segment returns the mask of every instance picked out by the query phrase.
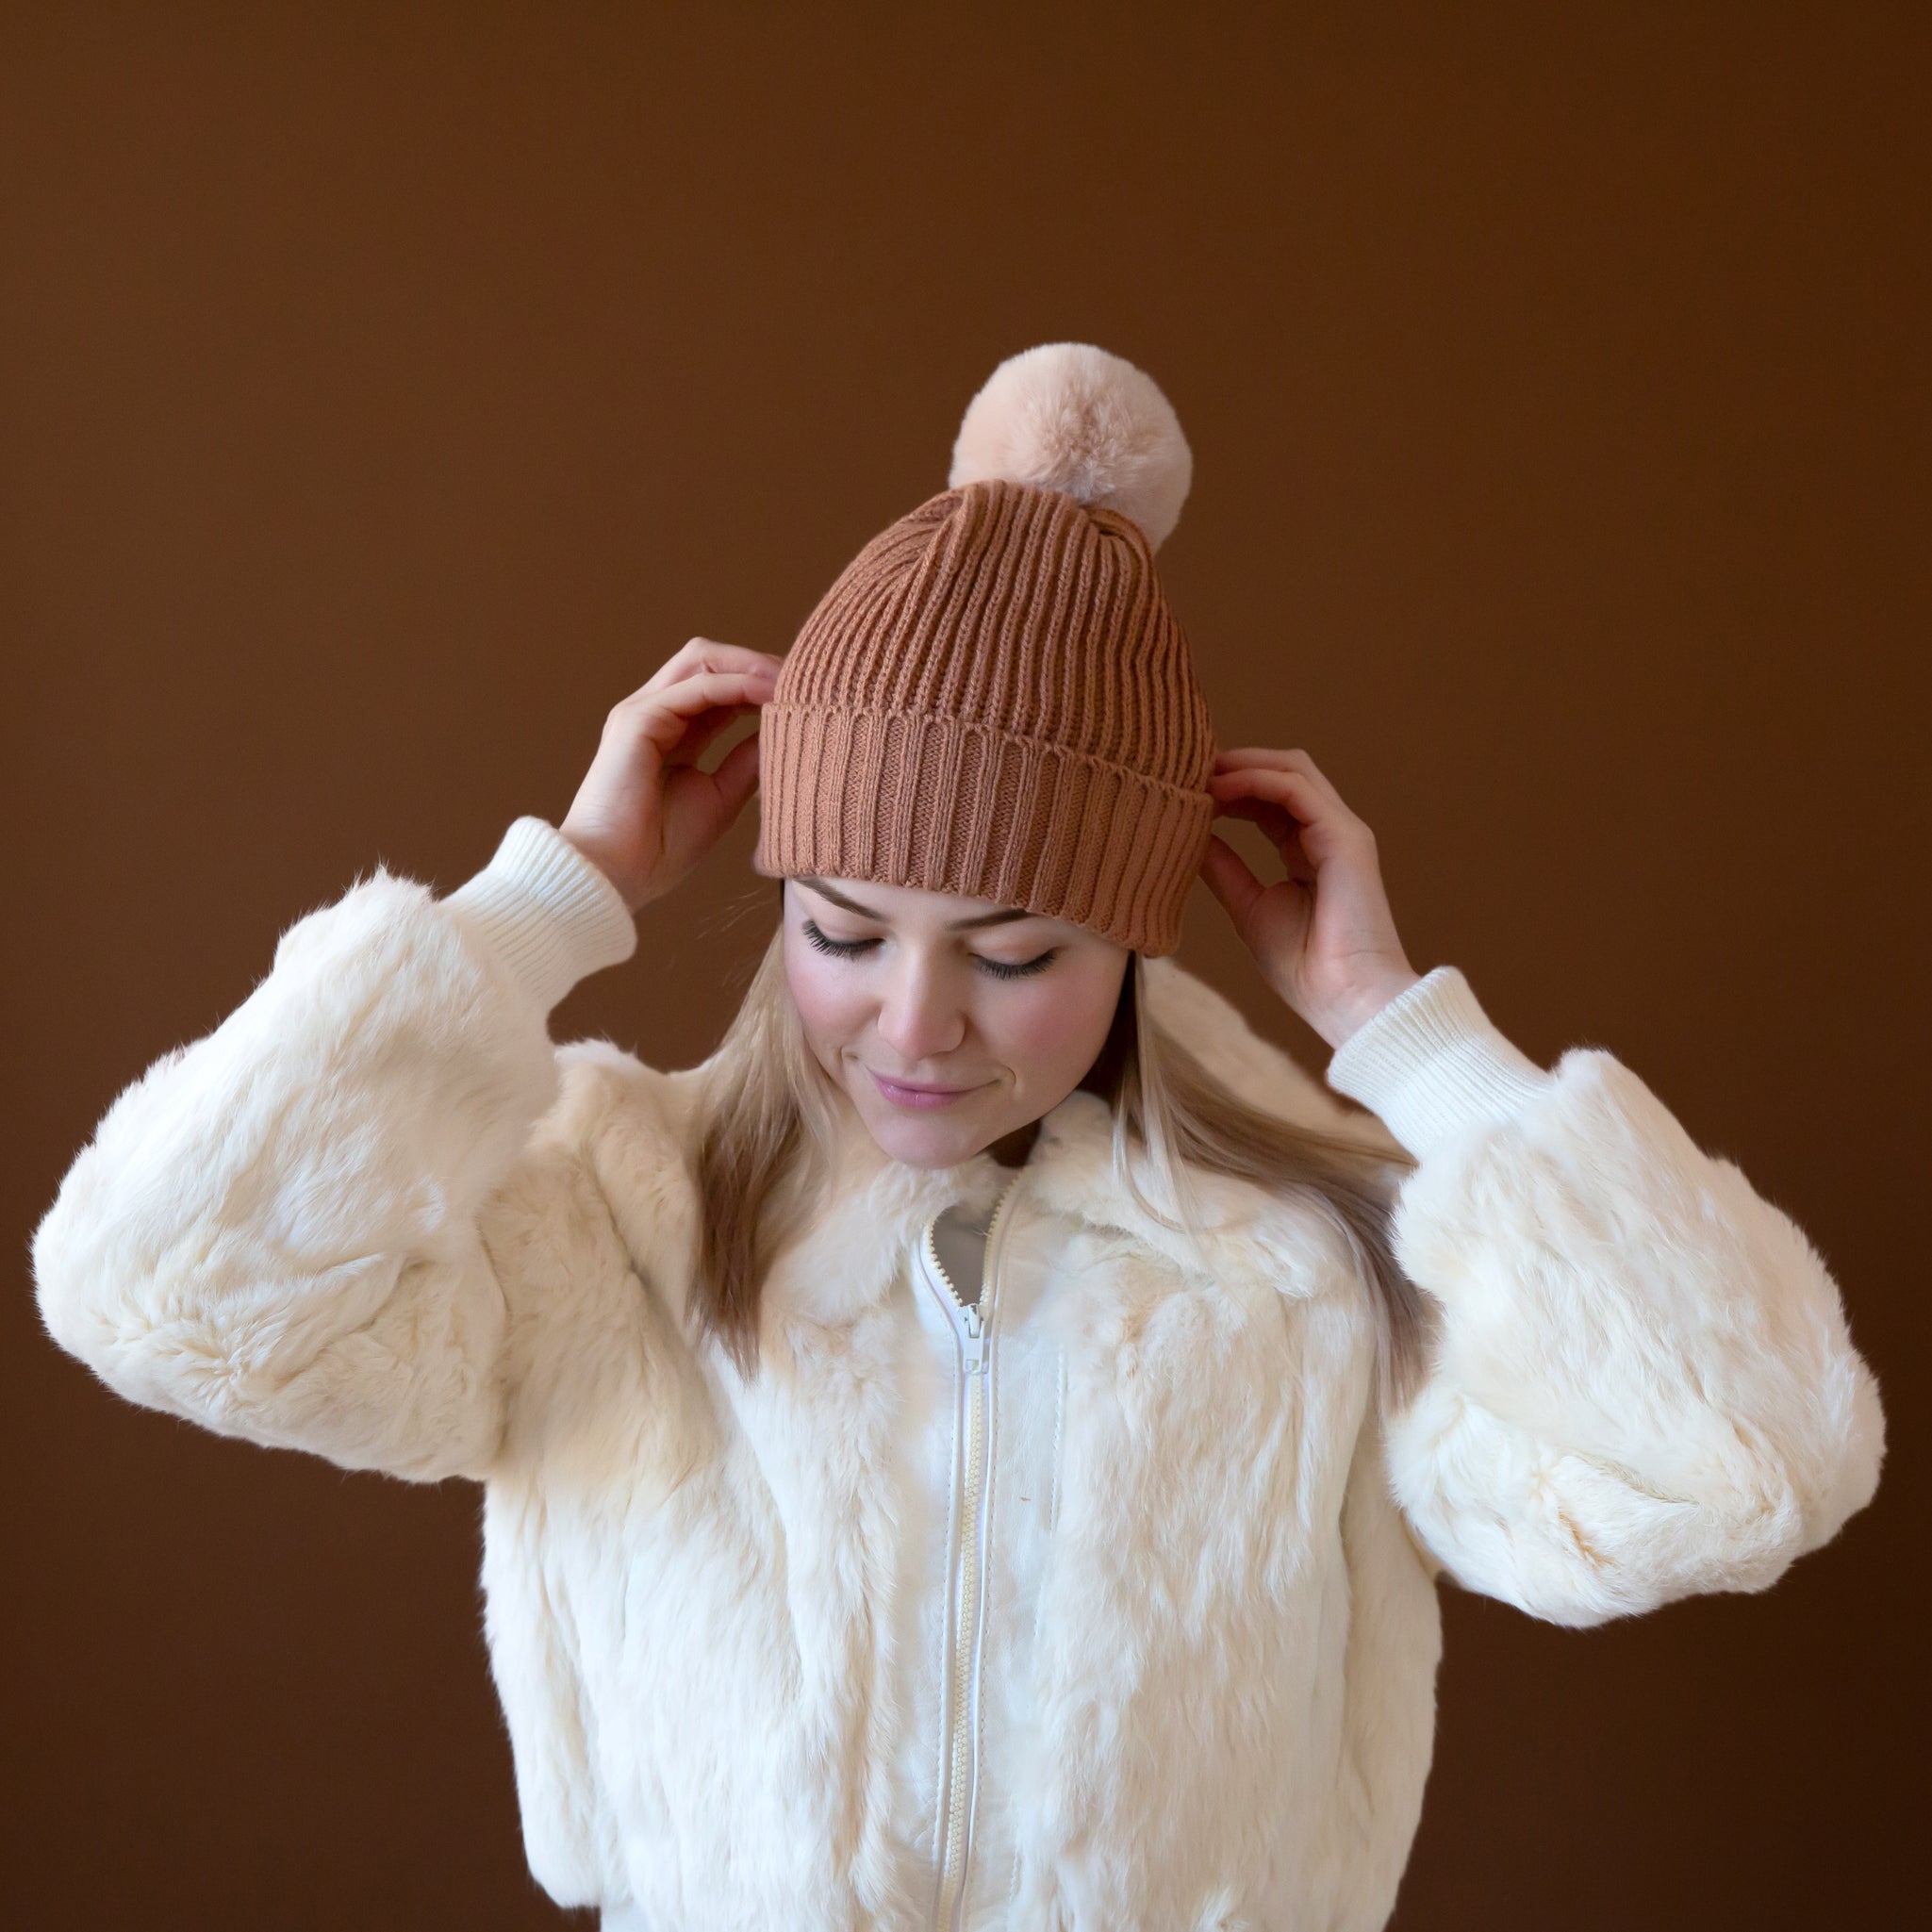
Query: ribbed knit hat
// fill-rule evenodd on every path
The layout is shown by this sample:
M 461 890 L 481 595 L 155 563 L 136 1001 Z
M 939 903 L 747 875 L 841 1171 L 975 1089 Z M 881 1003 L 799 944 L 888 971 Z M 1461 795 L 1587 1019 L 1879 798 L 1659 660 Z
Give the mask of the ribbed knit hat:
M 1152 380 L 1125 361 L 1084 344 L 1034 347 L 1000 365 L 967 409 L 954 450 L 949 486 L 867 544 L 809 616 L 784 663 L 761 724 L 761 873 L 883 883 L 977 898 L 1074 922 L 1152 956 L 1176 949 L 1185 896 L 1205 850 L 1214 808 L 1206 787 L 1216 748 L 1184 635 L 1167 606 L 1152 554 L 1176 522 L 1191 479 L 1191 456 L 1174 412 Z

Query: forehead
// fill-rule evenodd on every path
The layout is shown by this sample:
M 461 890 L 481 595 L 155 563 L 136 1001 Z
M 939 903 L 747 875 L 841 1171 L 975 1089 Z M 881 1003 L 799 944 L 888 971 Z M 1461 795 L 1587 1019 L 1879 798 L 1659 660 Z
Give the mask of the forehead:
M 816 877 L 793 879 L 787 883 L 806 888 L 807 901 L 823 897 L 847 900 L 893 925 L 940 928 L 1003 916 L 1002 923 L 1024 924 L 1031 928 L 1080 933 L 1081 929 L 1060 920 L 1028 913 L 987 900 L 874 882 Z

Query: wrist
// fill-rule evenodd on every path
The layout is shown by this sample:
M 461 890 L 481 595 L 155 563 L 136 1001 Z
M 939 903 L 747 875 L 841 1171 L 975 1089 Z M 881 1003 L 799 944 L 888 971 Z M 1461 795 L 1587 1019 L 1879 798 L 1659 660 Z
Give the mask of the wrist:
M 1508 1118 L 1552 1088 L 1554 1077 L 1517 1049 L 1489 1019 L 1460 969 L 1445 966 L 1434 968 L 1362 1027 L 1330 1057 L 1327 1084 L 1369 1108 L 1418 1159 L 1469 1128 Z
M 516 982 L 548 1013 L 581 978 L 630 957 L 636 945 L 636 930 L 618 890 L 602 867 L 545 821 L 527 815 L 509 827 L 488 865 L 442 901 L 505 964 Z
M 1337 1049 L 1391 1003 L 1423 979 L 1406 961 L 1379 971 L 1323 1010 L 1314 1022 L 1315 1030 L 1332 1049 Z
M 555 829 L 558 836 L 570 846 L 585 862 L 598 871 L 622 900 L 628 912 L 635 916 L 652 895 L 640 889 L 605 842 L 600 839 L 595 832 L 573 824 L 568 818 Z

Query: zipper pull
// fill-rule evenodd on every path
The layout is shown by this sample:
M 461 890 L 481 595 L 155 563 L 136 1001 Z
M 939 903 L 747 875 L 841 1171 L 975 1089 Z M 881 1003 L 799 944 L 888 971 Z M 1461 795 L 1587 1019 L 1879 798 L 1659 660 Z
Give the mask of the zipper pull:
M 985 1334 L 978 1304 L 963 1307 L 966 1362 L 966 1372 L 971 1374 L 983 1370 L 985 1355 Z

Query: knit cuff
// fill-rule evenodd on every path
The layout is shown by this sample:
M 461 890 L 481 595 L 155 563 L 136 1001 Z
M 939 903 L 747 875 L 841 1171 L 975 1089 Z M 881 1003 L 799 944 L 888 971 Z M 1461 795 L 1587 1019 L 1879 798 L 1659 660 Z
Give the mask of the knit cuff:
M 1329 1085 L 1371 1108 L 1401 1144 L 1419 1159 L 1467 1128 L 1503 1120 L 1554 1083 L 1554 1077 L 1519 1050 L 1487 1017 L 1459 967 L 1437 966 L 1382 1008 L 1335 1049 L 1326 1073 Z
M 443 900 L 501 957 L 519 984 L 548 1013 L 580 979 L 629 958 L 638 943 L 633 916 L 608 877 L 542 818 L 526 815 L 514 820 L 487 867 Z

